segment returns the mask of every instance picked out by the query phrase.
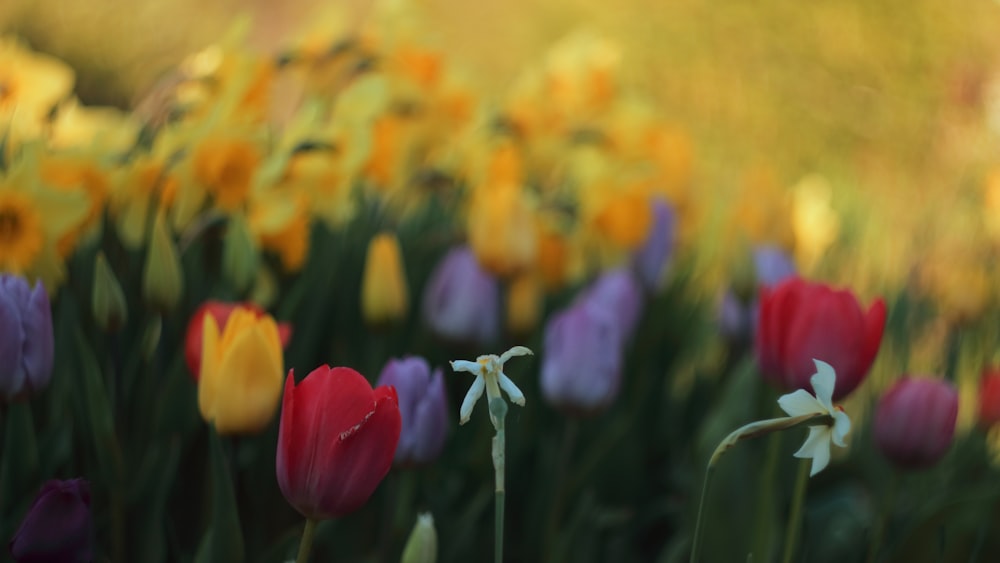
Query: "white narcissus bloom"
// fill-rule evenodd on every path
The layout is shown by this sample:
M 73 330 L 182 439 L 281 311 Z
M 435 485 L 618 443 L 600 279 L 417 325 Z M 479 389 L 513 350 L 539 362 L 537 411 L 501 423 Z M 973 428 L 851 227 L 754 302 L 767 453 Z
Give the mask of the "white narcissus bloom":
M 809 380 L 815 392 L 815 396 L 804 390 L 800 389 L 792 393 L 784 395 L 778 399 L 779 406 L 790 416 L 794 417 L 815 414 L 829 414 L 833 420 L 833 425 L 809 426 L 809 434 L 804 444 L 793 456 L 812 459 L 810 476 L 814 476 L 828 465 L 830 457 L 830 441 L 840 447 L 845 447 L 844 438 L 850 430 L 851 425 L 849 417 L 841 410 L 833 406 L 832 397 L 836 381 L 836 374 L 833 368 L 827 363 L 814 359 L 817 371 Z
M 502 371 L 504 363 L 513 357 L 534 354 L 531 350 L 523 346 L 516 346 L 504 352 L 501 356 L 491 355 L 479 356 L 476 361 L 456 360 L 450 362 L 452 369 L 457 372 L 464 371 L 475 374 L 476 378 L 463 401 L 460 410 L 460 424 L 464 424 L 468 421 L 474 406 L 485 390 L 488 402 L 496 398 L 501 398 L 500 388 L 506 393 L 512 402 L 520 406 L 525 405 L 525 397 L 519 388 Z M 491 412 L 491 421 L 496 425 Z

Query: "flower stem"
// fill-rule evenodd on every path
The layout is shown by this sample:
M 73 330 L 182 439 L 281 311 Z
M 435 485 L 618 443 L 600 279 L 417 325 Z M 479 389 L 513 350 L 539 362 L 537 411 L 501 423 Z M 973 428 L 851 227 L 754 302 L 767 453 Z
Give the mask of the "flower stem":
M 318 521 L 311 519 L 307 519 L 301 540 L 298 554 L 296 559 L 296 563 L 307 563 L 311 553 L 315 530 Z
M 503 399 L 494 399 L 489 404 L 490 412 L 494 420 L 496 433 L 492 441 L 492 456 L 495 472 L 495 542 L 494 557 L 495 563 L 502 563 L 503 559 L 504 519 L 505 488 L 505 427 L 504 423 L 507 410 L 507 406 Z
M 799 470 L 796 481 L 792 505 L 792 510 L 788 521 L 785 541 L 784 554 L 782 560 L 785 563 L 790 563 L 796 550 L 799 531 L 801 523 L 802 509 L 804 504 L 812 459 L 803 459 L 800 463 Z
M 887 524 L 891 516 L 891 513 L 895 503 L 895 498 L 900 479 L 900 475 L 896 475 L 891 480 L 883 502 L 882 510 L 880 512 L 869 548 L 868 563 L 874 563 L 877 559 L 881 546 Z
M 701 529 L 704 513 L 705 502 L 709 488 L 714 469 L 714 465 L 710 462 L 706 470 L 705 477 L 701 494 L 693 539 L 693 543 L 689 563 L 697 563 L 699 558 L 701 535 Z
M 545 529 L 544 548 L 547 554 L 544 560 L 554 560 L 551 556 L 554 551 L 554 546 L 561 519 L 565 498 L 568 491 L 566 470 L 571 457 L 576 438 L 578 424 L 576 419 L 569 419 L 563 435 L 562 442 L 556 463 L 555 482 L 555 490 Z

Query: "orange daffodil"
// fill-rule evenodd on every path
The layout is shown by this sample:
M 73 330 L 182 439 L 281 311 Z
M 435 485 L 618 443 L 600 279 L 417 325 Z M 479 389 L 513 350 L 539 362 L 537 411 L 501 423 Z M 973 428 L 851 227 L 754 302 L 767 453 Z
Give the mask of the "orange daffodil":
M 221 330 L 212 314 L 204 316 L 202 354 L 198 392 L 199 409 L 206 422 L 214 423 L 219 434 L 251 434 L 263 430 L 273 418 L 281 395 L 284 374 L 282 348 L 278 327 L 273 318 L 240 306 L 231 313 Z

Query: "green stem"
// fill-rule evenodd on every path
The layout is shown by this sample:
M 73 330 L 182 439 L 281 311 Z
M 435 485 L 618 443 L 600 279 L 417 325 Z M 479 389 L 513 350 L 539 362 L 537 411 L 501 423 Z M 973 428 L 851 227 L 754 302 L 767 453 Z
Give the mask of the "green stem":
M 701 494 L 693 539 L 693 543 L 689 563 L 697 563 L 699 560 L 701 537 L 701 531 L 704 514 L 705 501 L 706 499 L 714 469 L 714 465 L 710 463 L 706 470 L 705 477 Z
M 505 499 L 505 492 L 501 490 L 496 490 L 495 495 L 495 540 L 494 559 L 495 563 L 502 563 L 503 559 L 504 511 Z
M 566 469 L 569 464 L 577 434 L 578 423 L 577 419 L 570 419 L 565 430 L 556 464 L 555 481 L 555 490 L 545 529 L 545 549 L 549 554 L 544 560 L 552 560 L 553 547 L 560 524 L 565 497 L 568 491 L 566 485 Z
M 307 563 L 310 557 L 317 521 L 312 519 L 307 519 L 301 540 L 298 554 L 296 559 L 296 563 Z
M 492 458 L 495 471 L 495 544 L 494 557 L 495 563 L 503 563 L 505 482 L 505 418 L 507 411 L 507 406 L 503 399 L 497 398 L 490 402 L 489 407 L 496 431 L 495 435 L 492 441 Z
M 752 549 L 751 553 L 761 561 L 771 561 L 773 552 L 774 500 L 775 477 L 779 464 L 779 458 L 781 454 L 782 435 L 778 434 L 769 437 L 765 458 L 765 463 L 759 479 L 757 515 L 754 530 Z
M 895 502 L 895 497 L 897 492 L 900 479 L 900 475 L 895 475 L 890 481 L 889 487 L 883 500 L 883 505 L 879 515 L 869 548 L 868 563 L 874 563 L 877 559 L 885 533 L 885 529 L 890 518 Z
M 802 511 L 804 504 L 812 459 L 804 459 L 800 462 L 798 475 L 796 481 L 792 505 L 792 510 L 788 521 L 785 541 L 784 554 L 782 560 L 785 563 L 791 562 L 797 547 L 797 542 L 801 521 Z

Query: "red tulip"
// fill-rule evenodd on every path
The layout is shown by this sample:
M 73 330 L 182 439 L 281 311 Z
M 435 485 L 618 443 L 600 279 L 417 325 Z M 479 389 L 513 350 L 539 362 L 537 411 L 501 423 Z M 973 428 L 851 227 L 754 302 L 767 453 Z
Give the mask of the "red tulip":
M 984 370 L 980 383 L 979 404 L 979 424 L 987 429 L 1000 421 L 1000 368 L 995 367 L 990 369 Z
M 291 371 L 286 380 L 277 447 L 276 470 L 279 487 L 288 502 L 303 515 L 313 521 L 347 515 L 364 505 L 391 467 L 401 432 L 401 418 L 395 389 L 389 385 L 373 389 L 364 377 L 351 368 L 321 366 L 296 385 Z
M 837 375 L 833 400 L 841 400 L 861 383 L 871 366 L 879 349 L 886 317 L 886 306 L 881 299 L 876 300 L 867 311 L 863 311 L 856 297 L 847 290 L 835 290 L 823 284 L 807 282 L 799 278 L 791 278 L 770 289 L 762 289 L 760 310 L 755 337 L 755 347 L 758 364 L 766 379 L 783 390 L 810 389 L 810 376 L 815 372 L 813 360 L 820 360 L 832 365 Z
M 210 300 L 203 303 L 192 316 L 188 324 L 185 337 L 185 359 L 191 376 L 197 381 L 199 377 L 201 363 L 204 315 L 211 314 L 215 319 L 218 327 L 222 332 L 229 317 L 237 307 L 244 307 L 254 312 L 258 317 L 264 314 L 263 310 L 251 303 L 233 303 Z M 279 337 L 282 347 L 286 347 L 290 339 L 292 330 L 291 325 L 287 323 L 278 323 L 278 329 Z
M 883 454 L 896 465 L 905 469 L 918 469 L 933 466 L 946 454 L 953 441 L 959 403 L 958 393 L 950 382 L 936 379 L 905 377 L 895 383 L 881 398 L 876 409 L 873 424 L 875 443 Z

